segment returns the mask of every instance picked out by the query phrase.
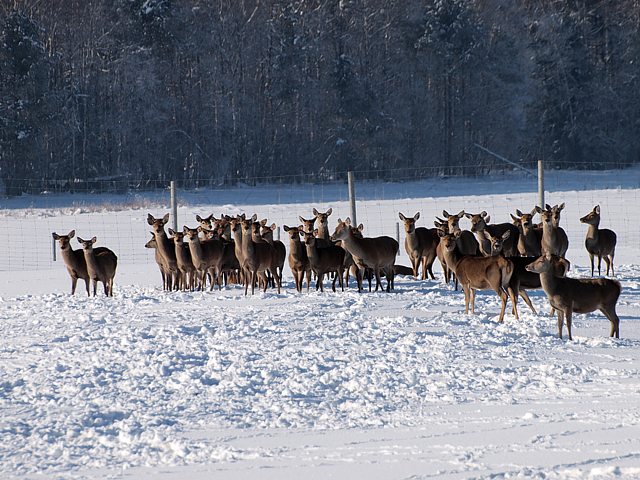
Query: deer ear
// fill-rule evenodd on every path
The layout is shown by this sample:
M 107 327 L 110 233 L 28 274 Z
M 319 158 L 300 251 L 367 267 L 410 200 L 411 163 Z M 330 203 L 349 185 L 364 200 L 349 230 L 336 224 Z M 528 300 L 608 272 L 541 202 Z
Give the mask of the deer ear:
M 92 245 L 93 244 L 97 242 L 97 240 L 96 236 L 93 236 L 91 240 Z
M 502 238 L 504 240 L 508 239 L 510 236 L 510 232 L 511 234 L 510 230 L 508 230 L 503 233 Z
M 318 230 L 317 228 L 313 230 L 313 235 L 316 236 L 318 235 Z
M 542 208 L 536 205 L 534 208 L 534 210 L 536 213 L 540 213 L 542 212 Z
M 473 215 L 469 213 L 465 213 L 465 217 L 469 219 L 471 219 Z
M 199 217 L 201 216 L 197 214 L 196 217 L 196 221 L 198 222 L 202 222 L 203 218 L 201 217 Z
M 351 225 L 351 221 L 350 217 L 346 217 L 344 221 L 345 224 L 347 225 Z
M 446 218 L 448 218 L 450 216 L 446 210 L 443 210 L 443 211 L 442 215 Z
M 399 211 L 399 216 L 400 220 L 405 221 L 406 217 L 400 212 Z
M 437 233 L 440 238 L 444 238 L 446 235 L 446 233 L 441 228 L 437 228 Z
M 84 244 L 84 241 L 81 237 L 77 237 L 78 242 L 82 244 L 83 242 Z
M 168 212 L 163 218 L 163 223 L 166 224 L 169 220 L 170 215 Z
M 245 214 L 243 213 L 241 214 L 237 217 L 241 220 L 245 220 L 246 218 Z
M 149 225 L 153 225 L 155 218 L 150 214 L 148 214 L 147 221 Z
M 490 221 L 490 216 L 488 215 L 487 214 L 484 218 L 485 223 L 487 223 L 487 225 Z
M 286 225 L 283 225 L 283 228 L 285 232 L 287 232 L 291 229 Z
M 319 215 L 319 213 L 316 208 L 313 208 L 313 213 L 315 216 Z
M 256 222 L 257 218 L 257 213 L 254 213 L 252 217 L 251 218 L 252 221 L 255 222 Z
M 265 226 L 267 223 L 267 219 L 265 219 L 267 218 L 263 219 L 259 222 L 261 226 Z
M 170 229 L 169 227 L 168 232 L 171 236 L 174 236 L 176 232 L 171 228 Z
M 510 216 L 513 220 L 515 222 L 520 222 L 520 218 L 517 217 L 512 214 L 510 214 Z M 521 214 L 519 210 L 516 210 L 516 213 L 521 216 Z
M 59 240 L 60 236 L 57 233 L 53 232 L 52 235 L 53 239 L 58 240 Z
M 362 223 L 358 225 L 357 229 L 362 232 L 364 230 L 364 226 Z
M 305 222 L 304 218 L 301 216 L 299 216 L 299 221 L 303 223 Z
M 420 217 L 420 212 L 418 212 L 414 215 L 413 219 L 417 221 Z
M 482 211 L 480 214 L 481 218 L 482 216 L 483 218 L 488 216 L 487 212 L 486 211 Z
M 550 205 L 549 204 L 545 204 L 545 208 L 546 210 L 550 210 L 552 209 Z
M 523 213 L 518 209 L 516 209 L 516 215 L 520 216 L 519 217 L 523 216 Z M 512 215 L 511 215 L 512 217 L 514 216 Z
M 565 204 L 564 202 L 562 203 L 558 206 L 558 210 L 563 210 L 565 208 Z
M 330 216 L 332 213 L 332 208 L 329 208 L 326 213 L 327 216 Z
M 277 227 L 275 223 L 272 223 L 271 227 L 270 225 L 270 229 L 274 231 L 274 229 L 275 231 Z
M 460 211 L 457 215 L 457 216 L 459 219 L 463 217 L 465 214 L 464 210 Z
M 600 214 L 600 207 L 601 206 L 597 205 L 594 207 L 594 211 L 598 214 Z

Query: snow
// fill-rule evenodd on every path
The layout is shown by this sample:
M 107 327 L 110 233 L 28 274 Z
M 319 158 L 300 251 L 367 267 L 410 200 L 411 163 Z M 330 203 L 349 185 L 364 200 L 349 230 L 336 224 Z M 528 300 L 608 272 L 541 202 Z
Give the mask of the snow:
M 499 302 L 494 293 L 478 293 L 476 315 L 465 315 L 462 295 L 440 281 L 424 281 L 399 276 L 394 293 L 358 293 L 352 286 L 343 293 L 296 292 L 287 266 L 282 294 L 269 291 L 247 298 L 239 286 L 212 292 L 163 292 L 153 255 L 141 248 L 148 236 L 145 214 L 166 211 L 153 194 L 133 207 L 115 197 L 103 197 L 104 208 L 68 196 L 9 200 L 0 217 L 3 231 L 24 232 L 33 224 L 43 231 L 33 235 L 44 247 L 36 268 L 13 251 L 12 267 L 0 271 L 0 473 L 1 478 L 261 479 L 334 478 L 593 478 L 640 478 L 640 326 L 636 309 L 640 306 L 639 238 L 637 226 L 628 220 L 638 205 L 637 172 L 577 173 L 564 187 L 548 193 L 549 200 L 568 204 L 561 223 L 570 235 L 571 276 L 590 276 L 583 240 L 586 228 L 576 220 L 599 202 L 603 208 L 603 226 L 618 231 L 617 276 L 624 288 L 618 304 L 621 339 L 608 338 L 609 324 L 601 313 L 574 316 L 574 341 L 560 340 L 543 291 L 529 293 L 540 315 L 534 315 L 519 301 L 520 321 L 510 314 L 498 325 Z M 408 215 L 420 210 L 422 226 L 443 210 L 487 210 L 496 221 L 505 221 L 516 208 L 529 210 L 537 200 L 529 179 L 445 180 L 438 182 L 357 185 L 359 217 L 371 235 L 392 232 L 399 210 Z M 350 214 L 343 190 L 324 188 L 321 201 L 311 198 L 310 187 L 291 188 L 278 202 L 258 197 L 263 187 L 215 192 L 216 203 L 184 192 L 179 216 L 188 223 L 195 213 L 256 211 L 279 224 L 295 225 L 298 215 L 309 217 L 312 207 L 335 209 L 329 224 Z M 82 283 L 75 297 L 69 296 L 70 281 L 62 262 L 50 262 L 50 231 L 75 228 L 83 235 L 98 231 L 99 244 L 112 246 L 121 259 L 112 298 L 84 296 Z M 603 179 L 596 190 L 584 190 L 594 178 Z M 409 264 L 403 251 L 398 263 Z M 115 223 L 118 235 L 107 236 Z

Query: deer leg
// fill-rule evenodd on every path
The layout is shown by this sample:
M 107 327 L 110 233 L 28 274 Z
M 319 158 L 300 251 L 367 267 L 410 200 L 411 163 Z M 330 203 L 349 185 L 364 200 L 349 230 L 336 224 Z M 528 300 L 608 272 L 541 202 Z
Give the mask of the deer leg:
M 518 294 L 510 287 L 509 287 L 507 292 L 512 302 L 513 308 L 513 313 L 517 321 L 518 319 L 519 321 L 519 316 L 517 308 L 517 302 Z M 505 308 L 506 306 L 506 298 L 505 300 Z
M 341 291 L 344 292 L 343 273 L 344 273 L 342 269 L 339 269 L 337 275 L 339 279 L 339 283 L 341 288 Z
M 562 333 L 564 321 L 564 314 L 565 316 L 564 310 L 558 309 L 557 311 L 558 317 L 557 321 L 558 333 L 559 338 L 562 339 Z
M 594 272 L 594 255 L 590 253 L 589 252 L 589 256 L 591 265 L 591 275 L 593 278 Z
M 537 312 L 532 303 L 528 294 L 525 290 L 521 289 L 519 292 L 520 296 L 522 297 L 524 301 L 531 310 L 533 313 L 537 315 Z
M 504 319 L 504 315 L 506 310 L 507 296 L 508 296 L 504 289 L 500 288 L 497 292 L 501 300 L 501 309 L 499 319 L 499 323 L 503 323 Z M 517 317 L 517 312 L 516 314 L 516 319 Z
M 566 322 L 568 333 L 569 340 L 572 340 L 572 333 L 571 329 L 572 325 L 572 314 L 573 312 L 572 308 L 568 308 L 566 312 Z
M 317 279 L 316 290 L 320 289 L 321 292 L 323 292 L 323 280 L 324 274 L 322 273 L 316 272 L 317 276 Z
M 333 276 L 332 285 L 332 290 L 335 294 L 336 289 L 335 286 L 337 279 L 338 276 L 337 273 L 334 272 Z
M 470 296 L 470 294 L 467 288 L 463 285 L 462 288 L 464 293 L 465 301 L 465 314 L 468 314 L 469 310 Z
M 380 269 L 378 268 L 376 268 L 374 272 L 376 280 L 376 286 L 375 291 L 378 291 L 379 287 L 382 291 L 381 274 Z
M 615 303 L 611 306 L 605 306 L 599 309 L 609 320 L 611 325 L 610 332 L 610 337 L 619 338 L 619 318 L 615 310 Z
M 602 256 L 600 255 L 598 255 L 598 268 L 599 276 L 601 276 L 601 264 Z

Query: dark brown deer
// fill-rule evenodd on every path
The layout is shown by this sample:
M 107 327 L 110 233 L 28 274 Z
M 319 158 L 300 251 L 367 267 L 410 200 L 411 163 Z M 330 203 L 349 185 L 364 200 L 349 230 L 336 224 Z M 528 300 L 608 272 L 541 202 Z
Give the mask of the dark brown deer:
M 504 243 L 503 247 L 505 256 L 518 256 L 518 251 L 517 247 L 519 239 L 519 230 L 515 225 L 508 223 L 494 224 L 490 224 L 490 217 L 485 210 L 478 214 L 464 213 L 471 223 L 471 232 L 475 233 L 479 244 L 481 253 L 486 256 L 490 256 L 491 247 L 489 242 L 484 234 L 485 229 L 492 237 L 501 237 L 505 231 L 510 231 L 510 236 Z
M 537 212 L 536 207 L 529 213 L 524 213 L 517 209 L 516 212 L 517 217 L 513 215 L 511 215 L 514 225 L 519 228 L 520 233 L 517 246 L 518 252 L 521 256 L 532 256 L 536 257 L 540 256 L 541 252 L 542 230 L 534 227 L 533 218 Z
M 305 276 L 307 281 L 307 291 L 309 290 L 311 278 L 311 266 L 306 252 L 306 248 L 299 235 L 304 234 L 302 226 L 296 227 L 289 227 L 285 225 L 283 227 L 284 231 L 288 233 L 290 239 L 288 260 L 291 271 L 293 275 L 297 292 L 302 292 L 303 281 Z
M 114 252 L 107 248 L 99 253 L 94 252 L 93 245 L 98 239 L 94 236 L 89 240 L 84 240 L 78 236 L 78 241 L 83 247 L 84 255 L 88 274 L 93 286 L 93 296 L 96 296 L 97 290 L 97 283 L 102 281 L 104 288 L 104 292 L 106 296 L 113 296 L 113 282 L 117 267 L 117 257 Z
M 556 255 L 564 258 L 568 249 L 569 243 L 566 232 L 558 224 L 560 217 L 560 212 L 564 207 L 564 203 L 560 206 L 551 207 L 547 204 L 543 210 L 541 207 L 536 206 L 536 210 L 541 216 L 543 232 L 541 242 L 541 250 L 543 254 L 548 253 L 552 255 Z
M 469 307 L 471 303 L 471 312 L 475 313 L 475 291 L 493 289 L 502 301 L 499 319 L 499 323 L 503 322 L 508 295 L 510 296 L 514 305 L 516 303 L 513 292 L 507 293 L 510 279 L 513 273 L 513 263 L 501 255 L 485 257 L 462 255 L 458 252 L 455 238 L 459 233 L 449 234 L 439 230 L 440 240 L 447 265 L 452 269 L 464 291 L 465 299 L 465 314 L 469 314 Z M 509 235 L 505 231 L 504 235 Z
M 616 312 L 616 304 L 621 292 L 621 286 L 618 281 L 604 278 L 590 279 L 577 279 L 566 277 L 558 277 L 554 275 L 552 261 L 550 254 L 545 254 L 525 267 L 530 271 L 540 274 L 542 287 L 551 304 L 558 312 L 558 335 L 561 339 L 565 317 L 569 340 L 572 340 L 572 313 L 588 313 L 599 309 L 609 320 L 611 325 L 610 332 L 611 337 L 619 338 L 619 318 Z
M 416 227 L 415 224 L 421 214 L 418 212 L 412 217 L 405 217 L 401 212 L 398 217 L 403 221 L 406 235 L 404 246 L 411 263 L 414 277 L 418 278 L 418 269 L 422 265 L 422 272 L 421 279 L 425 281 L 428 273 L 432 279 L 435 280 L 432 267 L 436 257 L 436 251 L 439 240 L 436 229 L 428 229 L 424 227 Z
M 324 274 L 331 272 L 337 272 L 333 279 L 332 286 L 333 293 L 336 291 L 335 283 L 338 281 L 343 292 L 344 290 L 343 278 L 344 260 L 345 251 L 340 247 L 334 245 L 329 247 L 321 248 L 317 246 L 317 240 L 315 233 L 303 232 L 305 246 L 311 269 L 317 276 L 316 290 L 324 291 L 323 286 Z
M 607 269 L 606 272 L 607 277 L 611 270 L 611 276 L 615 276 L 613 264 L 617 239 L 616 233 L 608 229 L 599 229 L 600 217 L 600 206 L 596 205 L 590 213 L 580 219 L 581 222 L 589 225 L 585 242 L 585 246 L 589 255 L 591 266 L 591 274 L 593 277 L 594 271 L 594 256 L 598 257 L 598 274 L 601 275 L 601 261 L 604 257 Z
M 339 219 L 335 230 L 331 238 L 332 241 L 341 241 L 342 247 L 351 254 L 355 263 L 359 268 L 361 275 L 358 276 L 358 291 L 362 292 L 362 279 L 366 268 L 371 268 L 376 278 L 376 292 L 381 283 L 381 275 L 385 274 L 387 278 L 387 286 L 386 291 L 389 292 L 394 288 L 394 267 L 396 258 L 399 248 L 398 242 L 394 239 L 387 236 L 383 236 L 372 238 L 359 238 L 352 232 L 348 218 L 344 222 Z
M 73 250 L 70 241 L 75 235 L 75 230 L 71 230 L 67 235 L 59 235 L 53 231 L 52 236 L 59 244 L 62 258 L 72 281 L 71 291 L 71 295 L 75 294 L 78 279 L 84 280 L 86 288 L 87 295 L 90 296 L 90 280 L 87 268 L 83 249 Z M 99 247 L 94 250 L 96 254 L 108 250 L 104 247 Z
M 277 227 L 275 223 L 268 225 L 266 220 L 262 220 L 260 223 L 260 236 L 274 247 L 275 256 L 274 261 L 280 276 L 282 279 L 284 263 L 287 257 L 286 248 L 283 242 L 274 238 L 273 234 Z

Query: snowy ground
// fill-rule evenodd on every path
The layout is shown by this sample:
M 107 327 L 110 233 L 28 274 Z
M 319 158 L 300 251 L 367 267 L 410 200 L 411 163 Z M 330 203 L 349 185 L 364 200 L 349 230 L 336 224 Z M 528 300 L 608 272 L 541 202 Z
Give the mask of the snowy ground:
M 542 313 L 535 315 L 520 303 L 520 321 L 508 314 L 503 325 L 496 324 L 500 306 L 494 294 L 479 294 L 476 315 L 463 315 L 463 296 L 440 282 L 399 277 L 394 293 L 296 293 L 287 269 L 285 290 L 245 298 L 239 286 L 217 292 L 165 293 L 160 290 L 157 268 L 148 252 L 116 250 L 121 260 L 113 299 L 69 296 L 70 282 L 62 263 L 0 271 L 0 478 L 256 479 L 341 478 L 640 478 L 640 282 L 638 227 L 627 220 L 638 205 L 638 193 L 615 172 L 608 177 L 612 190 L 583 190 L 577 181 L 549 194 L 552 203 L 568 202 L 562 222 L 570 235 L 571 276 L 588 276 L 582 242 L 585 230 L 576 220 L 598 202 L 603 205 L 603 223 L 620 233 L 617 274 L 624 288 L 619 304 L 621 340 L 608 338 L 609 323 L 600 313 L 576 316 L 573 341 L 559 340 L 543 292 L 534 292 L 531 299 Z M 517 208 L 530 209 L 537 195 L 512 181 L 482 185 L 476 180 L 466 196 L 451 196 L 451 183 L 439 190 L 428 184 L 430 199 L 404 193 L 407 186 L 385 185 L 385 199 L 369 197 L 359 205 L 359 219 L 374 234 L 392 229 L 398 211 L 423 213 L 419 224 L 428 226 L 441 209 L 487 210 L 500 222 Z M 68 199 L 60 199 L 60 207 L 41 209 L 32 197 L 2 212 L 2 224 L 13 231 L 35 222 L 43 228 L 36 235 L 50 249 L 50 231 L 92 233 L 102 225 L 102 209 L 77 210 Z M 182 218 L 209 211 L 256 211 L 280 224 L 295 224 L 298 213 L 308 217 L 312 206 L 334 208 L 334 220 L 349 213 L 344 199 L 326 191 L 321 204 L 258 203 L 241 188 L 236 201 L 229 191 L 221 204 L 183 201 Z M 148 237 L 145 212 L 160 213 L 163 208 L 149 200 L 144 209 L 113 208 L 109 218 L 138 245 Z

